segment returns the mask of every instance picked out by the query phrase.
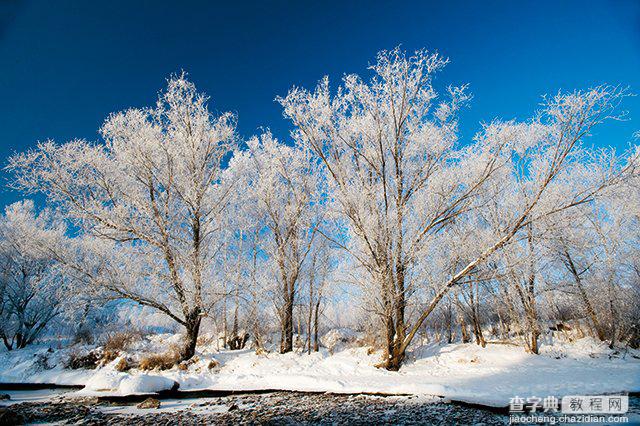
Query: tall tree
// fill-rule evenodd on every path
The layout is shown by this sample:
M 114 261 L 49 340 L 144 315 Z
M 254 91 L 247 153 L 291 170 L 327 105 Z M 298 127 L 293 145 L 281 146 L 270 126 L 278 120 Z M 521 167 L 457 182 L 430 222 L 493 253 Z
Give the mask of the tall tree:
M 184 360 L 193 356 L 207 297 L 211 288 L 217 237 L 233 182 L 225 179 L 223 166 L 225 159 L 235 146 L 235 119 L 229 112 L 216 117 L 208 111 L 207 100 L 183 74 L 169 79 L 167 89 L 161 93 L 155 108 L 131 109 L 110 115 L 100 130 L 104 143 L 98 143 L 76 140 L 60 145 L 50 141 L 39 143 L 37 149 L 11 158 L 9 168 L 15 172 L 15 186 L 29 192 L 40 192 L 63 212 L 77 227 L 96 241 L 108 241 L 112 244 L 95 243 L 92 248 L 106 257 L 112 256 L 115 251 L 127 254 L 110 260 L 97 270 L 84 271 L 91 282 L 104 287 L 117 295 L 157 309 L 181 324 L 186 330 L 185 342 L 180 354 Z M 135 284 L 126 279 L 118 271 L 133 269 L 140 272 Z
M 8 350 L 23 348 L 41 335 L 52 320 L 59 316 L 69 304 L 64 302 L 70 299 L 73 281 L 67 279 L 47 251 L 41 249 L 46 244 L 56 244 L 64 239 L 65 229 L 48 209 L 37 214 L 32 200 L 12 204 L 5 209 L 5 214 L 0 217 L 0 337 Z
M 320 178 L 308 151 L 280 143 L 268 133 L 264 133 L 260 138 L 254 138 L 248 142 L 248 150 L 233 159 L 232 166 L 237 173 L 243 174 L 246 179 L 248 192 L 245 196 L 245 207 L 257 211 L 260 215 L 259 222 L 262 228 L 261 248 L 273 264 L 277 274 L 276 279 L 278 286 L 274 299 L 281 327 L 281 340 L 280 351 L 284 353 L 293 350 L 293 312 L 299 290 L 299 284 L 304 264 L 313 246 L 322 217 Z
M 602 87 L 587 91 L 564 94 L 548 99 L 543 110 L 527 123 L 495 122 L 487 125 L 471 144 L 458 144 L 456 112 L 468 98 L 463 88 L 449 88 L 449 100 L 436 101 L 437 95 L 432 83 L 434 73 L 444 67 L 447 61 L 438 55 L 420 51 L 410 57 L 397 49 L 380 53 L 372 68 L 374 76 L 369 83 L 354 75 L 345 76 L 341 87 L 332 95 L 326 77 L 313 92 L 294 87 L 281 101 L 285 115 L 294 122 L 296 142 L 313 150 L 325 167 L 333 189 L 334 207 L 344 219 L 349 231 L 349 246 L 343 244 L 376 282 L 380 314 L 386 333 L 385 367 L 394 371 L 400 367 L 408 346 L 426 319 L 453 286 L 470 282 L 468 278 L 492 255 L 520 235 L 533 222 L 568 208 L 590 201 L 599 190 L 611 184 L 621 173 L 619 168 L 600 167 L 599 159 L 594 160 L 602 174 L 580 181 L 578 176 L 584 166 L 578 145 L 594 125 L 606 119 L 623 94 L 619 89 Z M 502 204 L 497 238 L 479 241 L 461 240 L 460 244 L 470 244 L 475 249 L 469 259 L 442 280 L 413 323 L 409 324 L 406 315 L 408 297 L 418 284 L 407 280 L 418 262 L 437 245 L 440 250 L 449 245 L 443 237 L 464 218 L 477 215 L 490 200 L 505 192 L 510 194 L 509 205 Z M 556 181 L 564 179 L 572 171 L 577 183 L 568 193 L 554 190 Z

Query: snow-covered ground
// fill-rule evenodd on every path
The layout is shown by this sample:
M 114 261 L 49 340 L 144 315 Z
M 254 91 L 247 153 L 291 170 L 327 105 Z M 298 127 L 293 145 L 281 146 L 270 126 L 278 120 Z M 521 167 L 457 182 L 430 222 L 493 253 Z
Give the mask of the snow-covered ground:
M 135 370 L 120 373 L 115 369 L 118 359 L 94 370 L 73 370 L 62 368 L 63 361 L 72 349 L 61 349 L 51 352 L 42 346 L 16 351 L 0 353 L 0 382 L 47 383 L 84 385 L 79 395 L 125 395 L 156 392 L 169 389 L 177 382 L 182 390 L 287 390 L 344 393 L 412 394 L 441 396 L 450 399 L 496 406 L 507 406 L 511 397 L 539 397 L 640 391 L 640 353 L 633 351 L 612 352 L 603 344 L 584 338 L 572 343 L 558 341 L 542 346 L 541 355 L 532 355 L 513 345 L 489 344 L 485 349 L 473 344 L 427 345 L 414 350 L 399 372 L 391 372 L 373 367 L 380 359 L 380 353 L 371 354 L 365 347 L 341 347 L 332 353 L 325 349 L 313 354 L 292 353 L 284 354 L 270 353 L 258 355 L 253 350 L 218 351 L 208 348 L 201 349 L 196 361 L 183 371 L 176 367 L 165 371 L 142 372 Z M 172 336 L 153 341 L 157 348 L 166 346 L 176 338 Z M 219 367 L 208 369 L 213 358 L 220 363 Z

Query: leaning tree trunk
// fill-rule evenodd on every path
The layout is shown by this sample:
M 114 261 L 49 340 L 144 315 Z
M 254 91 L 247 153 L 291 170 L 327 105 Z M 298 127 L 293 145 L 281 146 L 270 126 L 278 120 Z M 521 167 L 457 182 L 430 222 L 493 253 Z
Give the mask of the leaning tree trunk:
M 583 284 L 581 275 L 578 271 L 568 250 L 565 248 L 564 253 L 566 263 L 574 279 L 576 287 L 578 288 L 580 297 L 587 313 L 591 320 L 593 328 L 599 340 L 604 341 L 605 339 L 605 334 L 601 326 L 594 308 L 590 301 Z

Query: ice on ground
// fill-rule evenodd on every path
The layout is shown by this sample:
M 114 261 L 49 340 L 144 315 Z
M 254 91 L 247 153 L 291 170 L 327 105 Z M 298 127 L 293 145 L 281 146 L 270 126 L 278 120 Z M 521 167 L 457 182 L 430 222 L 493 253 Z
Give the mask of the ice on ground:
M 187 399 L 162 399 L 160 408 L 152 410 L 154 414 L 161 413 L 170 413 L 187 410 L 192 414 L 202 414 L 225 413 L 229 411 L 230 407 L 226 403 L 218 404 L 211 404 L 209 398 L 189 398 Z M 136 415 L 150 411 L 149 409 L 139 408 L 135 405 L 102 405 L 97 407 L 98 410 L 106 414 L 113 414 Z
M 0 388 L 0 394 L 8 394 L 10 399 L 0 400 L 0 406 L 4 406 L 23 403 L 35 403 L 48 401 L 55 397 L 63 395 L 74 391 L 67 388 L 43 389 L 22 390 L 6 389 Z
M 253 350 L 220 351 L 204 348 L 198 355 L 198 359 L 184 371 L 175 367 L 169 370 L 145 373 L 135 370 L 124 373 L 115 371 L 114 362 L 94 370 L 67 370 L 56 364 L 48 370 L 36 367 L 36 360 L 43 349 L 34 348 L 0 354 L 0 382 L 20 382 L 72 384 L 86 384 L 80 394 L 119 395 L 151 393 L 169 389 L 177 382 L 182 390 L 279 390 L 354 393 L 408 394 L 441 396 L 450 399 L 495 406 L 506 406 L 512 397 L 546 396 L 553 395 L 559 397 L 571 394 L 596 394 L 640 391 L 640 361 L 637 351 L 615 352 L 592 339 L 586 338 L 572 343 L 552 342 L 541 348 L 541 355 L 533 355 L 514 345 L 488 344 L 485 349 L 473 344 L 425 345 L 411 352 L 400 372 L 391 372 L 374 367 L 380 360 L 380 353 L 372 353 L 363 347 L 352 347 L 330 353 L 326 348 L 317 353 L 257 354 Z M 50 354 L 49 361 L 52 365 L 62 357 L 60 350 Z M 210 370 L 207 366 L 214 358 L 222 366 Z

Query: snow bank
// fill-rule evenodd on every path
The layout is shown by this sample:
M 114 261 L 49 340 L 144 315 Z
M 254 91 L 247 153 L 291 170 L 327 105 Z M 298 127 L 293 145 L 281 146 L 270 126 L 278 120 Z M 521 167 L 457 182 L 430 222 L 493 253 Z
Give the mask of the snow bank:
M 0 383 L 27 383 L 69 385 L 84 385 L 96 371 L 90 370 L 73 370 L 65 369 L 64 365 L 71 351 L 67 350 L 52 350 L 48 345 L 33 345 L 24 349 L 0 352 Z
M 353 348 L 330 354 L 327 350 L 309 355 L 297 353 L 257 355 L 251 351 L 222 352 L 215 356 L 223 365 L 217 373 L 209 374 L 193 371 L 169 371 L 164 374 L 180 383 L 182 390 L 260 390 L 269 389 L 347 393 L 369 393 L 434 395 L 456 400 L 494 406 L 506 406 L 513 396 L 562 396 L 572 394 L 598 394 L 640 390 L 640 360 L 629 354 L 623 358 L 621 354 L 611 357 L 612 353 L 593 341 L 581 341 L 572 346 L 563 345 L 553 350 L 547 349 L 553 356 L 528 354 L 520 346 L 489 344 L 485 349 L 473 344 L 432 345 L 423 347 L 410 354 L 405 364 L 399 372 L 390 372 L 373 367 L 379 360 L 380 354 L 368 354 L 366 348 Z M 564 353 L 562 357 L 555 356 L 558 352 Z
M 541 355 L 528 354 L 522 348 L 511 345 L 489 344 L 485 349 L 473 344 L 427 345 L 410 353 L 405 364 L 399 372 L 390 372 L 373 367 L 380 359 L 380 354 L 369 354 L 366 348 L 351 348 L 331 353 L 326 349 L 309 355 L 297 353 L 256 355 L 252 350 L 226 351 L 215 353 L 215 358 L 222 366 L 211 370 L 207 367 L 212 358 L 210 347 L 198 355 L 198 359 L 185 370 L 176 368 L 160 372 L 144 373 L 134 370 L 124 374 L 114 370 L 114 363 L 95 370 L 65 370 L 58 367 L 45 371 L 34 369 L 33 354 L 15 350 L 11 355 L 0 354 L 0 381 L 69 383 L 82 376 L 86 385 L 80 394 L 122 395 L 158 392 L 172 388 L 178 382 L 181 390 L 282 390 L 351 393 L 411 394 L 440 396 L 450 399 L 495 406 L 506 406 L 512 397 L 546 396 L 551 395 L 559 397 L 571 394 L 596 394 L 640 391 L 640 361 L 638 351 L 616 353 L 589 338 L 572 343 L 557 342 L 542 348 Z
M 147 394 L 155 393 L 172 389 L 176 383 L 172 380 L 164 376 L 139 373 L 140 374 L 128 374 L 102 369 L 92 376 L 83 390 L 77 392 L 82 395 L 102 395 L 106 394 L 124 396 L 128 395 Z
M 137 375 L 133 376 L 129 376 L 121 381 L 118 387 L 118 393 L 123 395 L 144 394 L 155 393 L 167 390 L 171 390 L 174 386 L 176 382 L 165 377 L 148 375 Z
M 98 392 L 105 391 L 117 391 L 121 383 L 128 374 L 118 372 L 111 370 L 101 369 L 91 376 L 90 378 L 86 383 L 84 390 L 89 391 L 94 391 Z

